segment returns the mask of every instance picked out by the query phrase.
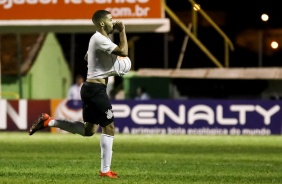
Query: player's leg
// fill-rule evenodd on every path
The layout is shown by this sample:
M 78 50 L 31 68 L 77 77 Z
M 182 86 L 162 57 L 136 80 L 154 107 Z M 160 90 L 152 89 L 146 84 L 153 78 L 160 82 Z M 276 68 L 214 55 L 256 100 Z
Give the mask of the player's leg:
M 101 165 L 100 176 L 104 176 L 112 178 L 118 178 L 116 174 L 110 170 L 111 161 L 112 155 L 112 150 L 114 134 L 114 116 L 112 110 L 112 106 L 110 102 L 109 98 L 106 92 L 106 85 L 102 84 L 85 82 L 81 90 L 82 97 L 83 103 L 83 117 L 84 121 L 93 123 L 98 124 L 102 127 L 101 140 L 100 138 L 101 156 Z
M 115 127 L 114 129 L 114 124 L 113 122 L 103 127 L 102 128 L 102 132 L 100 140 L 101 154 L 101 165 L 100 174 L 101 176 L 109 174 L 118 175 L 110 170 L 111 166 L 112 154 L 113 153 L 112 150 L 114 137 Z
M 93 135 L 98 131 L 99 125 L 98 125 L 91 123 L 86 122 L 85 125 L 85 132 L 84 136 L 92 136 Z
M 83 136 L 92 136 L 95 132 L 94 123 L 86 123 L 77 121 L 73 122 L 65 120 L 56 120 L 51 117 L 47 114 L 46 113 L 42 113 L 42 115 L 35 121 L 30 129 L 29 134 L 31 135 L 37 131 L 47 127 L 56 127 L 69 132 L 82 135 Z M 93 102 L 93 100 L 96 93 L 96 92 L 100 90 L 100 88 L 94 87 L 97 85 L 89 83 L 85 82 L 87 83 L 84 83 L 81 89 L 81 93 L 83 109 L 83 118 L 85 122 L 95 122 L 94 118 L 96 117 L 95 105 L 97 104 Z M 102 87 L 105 88 L 105 86 Z
M 31 135 L 35 133 L 37 131 L 47 127 L 54 127 L 59 128 L 68 132 L 76 134 L 79 134 L 83 136 L 92 136 L 95 132 L 96 134 L 97 128 L 98 126 L 91 123 L 86 123 L 78 121 L 57 120 L 55 119 L 54 119 L 47 114 L 46 113 L 42 113 L 40 117 L 35 121 L 30 129 L 29 134 Z
M 48 124 L 49 127 L 61 128 L 60 129 L 74 134 L 78 134 L 84 136 L 85 136 L 86 129 L 85 128 L 85 124 L 84 122 L 76 121 L 60 120 L 52 119 Z

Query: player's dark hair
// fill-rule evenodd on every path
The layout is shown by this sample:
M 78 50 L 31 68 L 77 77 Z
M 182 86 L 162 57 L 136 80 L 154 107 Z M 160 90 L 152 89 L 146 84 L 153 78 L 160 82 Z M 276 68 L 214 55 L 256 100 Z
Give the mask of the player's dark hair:
M 104 10 L 99 10 L 95 12 L 92 17 L 92 21 L 94 24 L 99 22 L 101 19 L 106 18 L 108 14 L 112 14 L 108 11 Z

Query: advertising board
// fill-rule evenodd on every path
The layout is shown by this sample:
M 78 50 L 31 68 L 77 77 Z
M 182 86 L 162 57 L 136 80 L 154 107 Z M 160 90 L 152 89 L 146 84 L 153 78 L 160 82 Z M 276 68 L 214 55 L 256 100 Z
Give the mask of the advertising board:
M 114 18 L 126 18 L 124 19 L 133 18 L 147 18 L 151 19 L 158 18 L 164 18 L 162 9 L 161 0 L 0 0 L 0 11 L 1 13 L 0 20 L 26 20 L 61 19 L 91 19 L 93 12 L 100 9 L 104 9 L 110 11 Z
M 139 101 L 115 101 L 113 105 L 115 120 L 115 124 L 120 133 L 141 134 L 191 134 L 196 135 L 200 134 L 225 135 L 260 135 L 281 134 L 282 124 L 282 112 L 281 107 L 282 103 L 279 101 L 247 100 L 165 100 Z
M 116 101 L 112 101 L 115 121 L 116 132 L 126 134 L 178 134 L 201 135 L 263 135 L 282 134 L 282 108 L 281 110 L 282 101 L 262 100 L 148 100 L 144 101 L 126 100 L 120 100 Z M 82 121 L 81 103 L 64 100 L 22 100 L 0 100 L 0 131 L 27 131 L 33 121 L 37 119 L 41 112 L 46 112 L 56 118 Z

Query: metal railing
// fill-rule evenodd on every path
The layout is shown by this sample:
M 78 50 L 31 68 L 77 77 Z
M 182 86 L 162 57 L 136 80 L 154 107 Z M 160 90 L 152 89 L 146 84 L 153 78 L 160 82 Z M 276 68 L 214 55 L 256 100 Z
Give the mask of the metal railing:
M 229 49 L 233 51 L 234 47 L 231 41 L 226 35 L 217 25 L 194 0 L 189 0 L 192 6 L 192 26 L 193 30 L 192 31 L 188 28 L 186 26 L 177 16 L 167 5 L 165 1 L 166 0 L 163 0 L 163 6 L 167 14 L 171 17 L 174 22 L 178 24 L 178 25 L 194 42 L 207 56 L 216 66 L 222 68 L 224 67 L 218 60 L 205 46 L 197 37 L 197 12 L 201 14 L 211 25 L 220 35 L 224 40 L 224 60 L 225 67 L 229 67 Z

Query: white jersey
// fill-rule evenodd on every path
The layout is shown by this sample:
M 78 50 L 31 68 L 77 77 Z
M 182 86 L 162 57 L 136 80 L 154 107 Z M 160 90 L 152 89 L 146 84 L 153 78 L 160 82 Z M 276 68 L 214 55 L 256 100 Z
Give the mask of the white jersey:
M 87 63 L 88 61 L 88 66 L 87 79 L 92 79 L 105 78 L 110 76 L 117 75 L 117 73 L 114 67 L 114 62 L 116 61 L 117 57 L 116 55 L 111 54 L 113 50 L 118 46 L 110 40 L 99 32 L 97 30 L 96 33 L 94 33 L 90 39 L 87 52 L 88 56 Z

